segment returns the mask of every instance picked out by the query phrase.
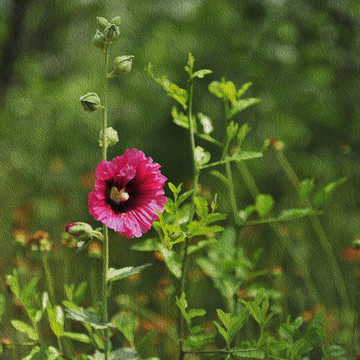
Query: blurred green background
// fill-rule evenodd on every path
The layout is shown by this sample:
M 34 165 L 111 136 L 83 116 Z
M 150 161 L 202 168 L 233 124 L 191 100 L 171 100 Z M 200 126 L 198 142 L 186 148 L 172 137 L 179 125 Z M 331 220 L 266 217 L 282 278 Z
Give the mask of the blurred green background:
M 221 142 L 224 131 L 223 111 L 220 101 L 206 90 L 209 83 L 224 76 L 239 86 L 248 81 L 254 82 L 247 95 L 260 98 L 262 102 L 236 116 L 240 124 L 247 122 L 252 129 L 243 148 L 258 150 L 266 138 L 275 136 L 285 142 L 284 152 L 300 178 L 315 178 L 316 189 L 345 175 L 349 180 L 326 202 L 321 222 L 329 238 L 350 292 L 354 289 L 354 268 L 340 259 L 341 252 L 360 232 L 358 207 L 360 164 L 359 157 L 360 121 L 359 81 L 360 77 L 360 8 L 357 0 L 297 0 L 141 0 L 103 1 L 97 0 L 65 1 L 24 0 L 0 1 L 0 130 L 1 276 L 8 271 L 15 253 L 11 234 L 14 230 L 25 229 L 31 232 L 41 229 L 50 233 L 54 242 L 59 244 L 65 224 L 78 220 L 96 224 L 87 211 L 87 195 L 93 186 L 93 172 L 102 156 L 97 143 L 101 120 L 100 113 L 85 113 L 79 103 L 79 97 L 89 91 L 102 92 L 103 55 L 91 44 L 96 27 L 96 16 L 121 17 L 121 37 L 113 46 L 111 56 L 135 54 L 132 73 L 110 81 L 109 124 L 119 132 L 120 143 L 109 150 L 109 158 L 122 154 L 129 147 L 139 148 L 161 165 L 163 174 L 174 184 L 191 180 L 190 151 L 186 131 L 172 123 L 170 112 L 174 103 L 146 74 L 144 68 L 151 60 L 156 75 L 165 75 L 181 87 L 187 87 L 184 69 L 189 51 L 195 56 L 195 69 L 206 68 L 214 72 L 195 84 L 194 111 L 209 114 L 215 125 L 215 135 Z M 322 297 L 334 306 L 338 305 L 332 278 L 321 248 L 308 222 L 304 219 L 287 225 L 283 236 L 313 267 L 309 269 Z M 289 207 L 296 207 L 298 199 L 274 155 L 269 150 L 263 158 L 247 163 L 261 192 L 273 195 L 276 201 L 276 211 Z M 249 254 L 259 246 L 266 250 L 260 260 L 260 267 L 281 265 L 286 273 L 291 275 L 290 286 L 302 288 L 301 278 L 276 235 L 270 232 L 266 226 L 259 226 L 244 235 L 244 245 Z M 112 266 L 128 266 L 129 258 L 124 260 L 127 249 L 134 240 L 121 239 L 113 233 Z M 204 173 L 199 182 L 213 193 L 219 192 L 220 210 L 230 213 L 227 196 L 218 180 Z M 239 207 L 243 208 L 254 201 L 239 175 L 235 173 Z M 295 305 L 297 314 L 311 306 L 305 295 L 304 303 Z M 54 264 L 62 265 L 62 254 L 54 258 Z M 85 258 L 78 266 L 79 272 L 87 267 Z M 208 147 L 215 161 L 218 149 Z M 142 260 L 131 254 L 132 266 Z

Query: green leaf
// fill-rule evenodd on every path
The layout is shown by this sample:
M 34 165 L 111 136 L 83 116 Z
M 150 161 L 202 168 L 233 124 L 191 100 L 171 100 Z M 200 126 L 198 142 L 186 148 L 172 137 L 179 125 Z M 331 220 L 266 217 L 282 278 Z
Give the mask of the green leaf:
M 247 358 L 256 359 L 264 359 L 265 357 L 265 355 L 261 350 L 253 348 L 247 348 L 235 347 L 231 349 L 231 355 L 237 359 Z
M 172 109 L 171 114 L 173 118 L 173 122 L 177 125 L 186 129 L 189 129 L 189 118 L 182 112 L 178 113 L 176 106 L 175 105 Z
M 51 360 L 62 359 L 60 356 L 59 352 L 53 347 L 49 347 L 43 346 L 41 347 L 37 346 L 31 349 L 31 352 L 25 357 L 21 359 L 24 360 Z
M 342 178 L 341 178 L 336 181 L 332 182 L 327 185 L 316 194 L 313 201 L 314 207 L 317 208 L 333 193 L 335 189 L 345 182 L 348 179 L 344 177 Z
M 248 82 L 243 85 L 242 86 L 238 91 L 237 93 L 237 97 L 238 99 L 245 94 L 248 89 L 252 84 L 252 82 Z
M 210 161 L 211 155 L 210 153 L 200 146 L 197 146 L 195 149 L 195 160 L 198 166 L 201 166 L 206 164 Z
M 136 267 L 132 267 L 132 266 L 119 269 L 110 268 L 108 269 L 108 273 L 107 280 L 110 281 L 114 281 L 127 278 L 142 271 L 144 269 L 152 265 L 153 264 L 146 264 Z
M 246 122 L 239 128 L 239 132 L 238 130 L 237 135 L 238 145 L 240 146 L 247 135 L 251 130 L 251 129 Z
M 233 121 L 230 121 L 226 129 L 227 135 L 227 144 L 229 144 L 236 135 L 238 131 L 238 124 Z
M 204 134 L 208 135 L 214 130 L 211 119 L 203 113 L 199 112 L 197 115 L 201 124 L 202 125 Z
M 224 97 L 225 98 L 229 100 L 232 104 L 235 104 L 236 102 L 236 88 L 234 83 L 230 81 L 224 82 L 226 81 L 222 82 L 221 82 L 219 87 Z
M 140 359 L 135 349 L 134 349 L 127 347 L 123 347 L 125 348 L 120 348 L 113 351 L 110 355 L 109 360 L 140 360 Z M 93 356 L 89 355 L 88 358 L 91 360 L 105 360 L 105 355 L 97 350 L 96 350 L 94 355 Z
M 18 297 L 20 297 L 20 287 L 19 283 L 18 276 L 16 269 L 13 270 L 13 275 L 8 275 L 6 276 L 6 280 L 9 285 L 10 289 L 13 293 L 15 295 Z
M 157 335 L 158 334 L 156 331 L 152 331 L 143 336 L 136 347 L 136 349 L 137 353 L 141 356 L 143 356 L 149 347 L 151 346 L 152 342 Z
M 228 185 L 228 180 L 222 173 L 217 170 L 212 170 L 211 169 L 210 174 L 216 177 L 222 181 L 227 187 Z
M 177 201 L 178 196 L 181 191 L 182 185 L 182 183 L 179 184 L 177 188 L 173 183 L 169 182 L 168 181 L 168 185 L 174 196 L 175 202 Z
M 170 82 L 167 78 L 168 77 L 164 76 L 160 78 L 156 78 L 153 73 L 152 69 L 152 65 L 153 64 L 149 63 L 147 69 L 147 71 L 150 76 L 154 80 L 166 91 L 169 96 L 173 98 L 180 103 L 183 107 L 185 109 L 187 108 L 188 94 L 186 90 L 181 88 L 175 84 Z
M 76 305 L 80 305 L 83 301 L 85 296 L 88 285 L 87 282 L 83 281 L 78 286 L 74 294 L 73 301 Z
M 256 210 L 261 218 L 262 218 L 268 214 L 272 209 L 274 204 L 274 201 L 271 195 L 268 195 L 260 194 L 256 197 L 255 206 Z
M 204 78 L 204 76 L 212 73 L 212 71 L 208 69 L 203 69 L 199 70 L 193 73 L 192 78 L 196 78 L 194 77 L 200 78 Z
M 168 268 L 173 275 L 179 279 L 180 279 L 181 275 L 181 264 L 180 259 L 178 254 L 164 246 L 163 244 L 158 244 L 158 248 L 164 258 L 166 264 Z
M 21 302 L 24 306 L 27 313 L 32 320 L 38 322 L 41 320 L 42 312 L 37 309 L 35 305 L 39 299 L 39 295 L 36 291 L 36 287 L 38 280 L 38 279 L 34 277 L 24 286 L 20 293 L 20 300 Z
M 76 285 L 72 283 L 71 285 L 64 284 L 64 288 L 66 296 L 66 298 L 70 301 L 74 300 L 73 299 L 73 295 L 75 286 Z
M 249 107 L 258 103 L 261 102 L 261 99 L 255 98 L 249 98 L 245 99 L 237 100 L 238 101 L 234 102 L 229 112 L 229 119 L 233 118 L 236 114 L 244 110 Z
M 261 157 L 264 155 L 260 152 L 246 151 L 240 151 L 234 154 L 230 157 L 227 156 L 225 159 L 226 162 L 231 161 L 237 161 L 248 160 Z
M 213 335 L 199 334 L 191 334 L 188 338 L 184 340 L 184 344 L 186 349 L 195 350 L 201 350 L 204 346 L 205 345 L 214 340 L 214 336 Z
M 82 308 L 78 309 L 66 309 L 67 314 L 66 315 L 67 318 L 87 324 L 91 325 L 94 329 L 104 329 L 110 327 L 115 327 L 115 325 L 111 323 L 105 323 L 101 321 L 99 316 L 96 314 L 87 310 L 86 310 Z
M 129 342 L 133 342 L 134 340 L 134 334 L 136 325 L 136 321 L 135 314 L 131 312 L 122 312 L 122 313 L 115 316 L 114 321 L 117 328 L 125 337 Z
M 208 204 L 206 200 L 202 197 L 197 196 L 194 198 L 194 202 L 196 207 L 196 213 L 202 218 L 204 218 L 208 216 Z
M 202 223 L 196 221 L 192 221 L 188 226 L 189 236 L 190 238 L 201 235 L 206 235 L 217 232 L 220 232 L 224 230 L 224 228 L 220 226 L 215 225 L 213 226 L 205 226 L 201 224 Z
M 192 189 L 180 195 L 179 199 L 178 197 L 177 205 L 180 206 L 183 202 L 187 200 L 187 198 L 191 196 L 195 191 L 196 190 Z
M 209 246 L 217 242 L 217 240 L 213 239 L 208 239 L 210 240 L 205 240 L 199 241 L 194 245 L 189 245 L 188 250 L 188 255 L 189 255 L 207 246 Z
M 139 241 L 133 245 L 132 245 L 131 249 L 133 250 L 140 251 L 157 251 L 158 249 L 158 244 L 159 242 L 157 238 L 148 238 Z M 180 200 L 181 196 L 179 199 Z
M 216 213 L 211 213 L 207 215 L 202 222 L 202 224 L 207 225 L 214 222 L 225 220 L 227 216 L 226 214 Z
M 11 323 L 14 328 L 20 332 L 25 333 L 29 339 L 37 341 L 38 339 L 38 337 L 36 331 L 30 326 L 22 321 L 18 320 L 11 320 Z
M 314 186 L 314 179 L 305 179 L 300 183 L 299 188 L 299 194 L 301 198 L 304 198 L 310 193 Z
M 295 209 L 290 209 L 284 210 L 278 215 L 277 219 L 280 221 L 286 221 L 293 220 L 308 216 L 314 215 L 318 215 L 319 213 L 320 212 L 310 208 L 302 208 L 304 209 L 298 208 L 293 208 Z
M 54 309 L 52 306 L 50 302 L 48 302 L 46 307 L 49 320 L 50 326 L 56 337 L 61 337 L 64 331 L 64 314 L 62 308 L 59 306 L 54 306 Z
M 3 315 L 5 310 L 5 299 L 4 295 L 0 294 L 0 323 L 1 325 Z
M 343 348 L 337 345 L 332 345 L 327 348 L 326 353 L 327 356 L 331 356 L 336 357 L 344 355 L 346 352 Z
M 80 333 L 68 332 L 63 332 L 62 335 L 63 337 L 67 337 L 74 340 L 84 343 L 90 343 L 91 341 L 90 337 L 88 335 Z

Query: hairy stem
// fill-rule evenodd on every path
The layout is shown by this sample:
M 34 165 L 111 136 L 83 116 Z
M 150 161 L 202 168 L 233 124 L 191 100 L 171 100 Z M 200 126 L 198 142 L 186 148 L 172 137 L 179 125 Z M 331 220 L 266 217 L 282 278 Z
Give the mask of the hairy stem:
M 109 246 L 108 233 L 108 229 L 103 223 L 103 233 L 104 237 L 103 242 L 103 267 L 102 290 L 102 318 L 103 322 L 108 323 L 108 279 L 109 257 Z M 108 73 L 109 51 L 109 47 L 107 44 L 104 49 L 105 59 L 104 84 L 104 90 L 102 104 L 103 102 L 102 114 L 103 112 L 102 135 L 102 160 L 106 160 L 107 156 L 107 144 L 106 140 L 107 118 L 107 85 Z M 108 328 L 105 329 L 104 348 L 104 352 L 105 360 L 109 360 L 109 330 Z
M 193 185 L 194 193 L 192 194 L 190 211 L 189 218 L 189 222 L 191 222 L 194 216 L 195 212 L 195 197 L 198 184 L 199 174 L 199 170 L 195 155 L 195 137 L 193 125 L 192 120 L 192 107 L 193 87 L 193 83 L 192 74 L 190 74 L 189 100 L 188 105 L 189 132 L 193 161 Z M 185 283 L 188 261 L 188 254 L 189 238 L 186 238 L 183 244 L 182 251 L 183 255 L 182 264 L 182 268 L 180 281 L 180 285 L 179 298 L 185 291 Z M 185 324 L 184 317 L 180 311 L 179 322 L 179 334 L 181 339 L 184 339 L 185 335 Z M 180 343 L 180 354 L 179 359 L 183 360 L 185 355 L 184 344 L 182 340 Z

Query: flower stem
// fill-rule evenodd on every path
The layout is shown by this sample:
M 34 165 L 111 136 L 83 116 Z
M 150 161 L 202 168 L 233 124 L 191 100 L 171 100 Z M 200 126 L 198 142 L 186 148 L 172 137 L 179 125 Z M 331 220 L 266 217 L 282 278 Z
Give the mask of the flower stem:
M 325 254 L 334 279 L 334 283 L 337 288 L 338 294 L 344 307 L 348 310 L 350 309 L 349 297 L 348 297 L 346 285 L 342 275 L 330 242 L 319 220 L 316 216 L 309 217 L 309 219 L 313 229 L 318 238 L 321 245 Z M 276 154 L 277 159 L 296 191 L 299 187 L 300 181 L 297 176 L 291 165 L 282 151 L 277 151 Z M 306 197 L 306 202 L 308 206 L 312 206 L 310 200 Z
M 109 257 L 109 248 L 108 233 L 108 229 L 103 223 L 103 233 L 104 237 L 103 242 L 103 267 L 102 290 L 102 318 L 103 322 L 108 323 L 108 279 Z M 105 59 L 104 84 L 104 90 L 102 104 L 103 102 L 102 114 L 103 112 L 102 135 L 102 160 L 107 160 L 107 143 L 106 139 L 107 119 L 107 83 L 108 79 L 107 74 L 108 74 L 109 52 L 109 47 L 107 44 L 104 49 Z M 104 354 L 105 360 L 109 360 L 109 330 L 108 328 L 105 329 L 104 346 Z
M 189 217 L 189 222 L 191 222 L 194 216 L 195 212 L 195 199 L 199 176 L 199 168 L 196 160 L 195 153 L 195 136 L 192 119 L 192 109 L 193 87 L 193 83 L 192 74 L 190 74 L 189 98 L 188 107 L 189 131 L 190 141 L 192 153 L 193 161 L 193 189 L 195 190 L 192 195 L 191 202 L 190 212 Z M 182 250 L 183 255 L 182 264 L 182 268 L 180 281 L 179 298 L 185 291 L 185 283 L 188 261 L 188 254 L 189 238 L 187 237 L 183 243 Z M 184 317 L 180 311 L 179 322 L 179 330 L 180 340 L 185 338 L 185 324 Z M 180 352 L 179 359 L 183 360 L 185 355 L 184 342 L 181 340 L 180 343 Z

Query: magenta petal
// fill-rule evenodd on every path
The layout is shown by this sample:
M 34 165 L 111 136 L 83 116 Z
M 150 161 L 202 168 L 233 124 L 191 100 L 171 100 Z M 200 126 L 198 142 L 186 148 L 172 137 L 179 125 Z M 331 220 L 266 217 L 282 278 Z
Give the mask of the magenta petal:
M 95 189 L 88 194 L 89 204 L 89 212 L 97 220 L 102 222 L 108 227 L 118 232 L 121 236 L 125 236 L 129 238 L 139 237 L 150 229 L 154 221 L 158 219 L 157 211 L 163 212 L 166 200 L 163 187 L 167 179 L 160 172 L 160 165 L 152 161 L 151 157 L 146 158 L 143 152 L 136 149 L 127 149 L 124 154 L 109 161 L 104 160 L 99 163 L 96 173 L 97 177 L 95 184 Z M 116 197 L 123 192 L 126 192 L 126 197 Z

